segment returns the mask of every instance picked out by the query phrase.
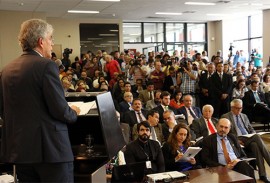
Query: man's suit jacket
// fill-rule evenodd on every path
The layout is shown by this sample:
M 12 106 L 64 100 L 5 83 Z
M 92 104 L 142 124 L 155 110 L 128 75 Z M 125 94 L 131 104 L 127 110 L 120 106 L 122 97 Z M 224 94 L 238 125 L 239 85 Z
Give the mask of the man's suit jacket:
M 184 105 L 183 107 L 182 107 L 178 109 L 177 110 L 177 114 L 183 114 L 185 116 L 186 122 L 188 119 L 188 114 L 186 109 Z M 200 108 L 192 106 L 192 109 L 198 118 L 200 118 L 202 115 Z
M 139 92 L 139 97 L 141 100 L 143 105 L 145 105 L 148 100 L 149 102 L 150 98 L 149 93 L 147 89 L 143 90 Z M 152 91 L 153 98 L 154 100 L 154 91 Z
M 174 85 L 172 77 L 169 75 L 165 77 L 163 88 L 163 91 L 167 91 L 173 95 L 174 94 L 174 90 L 170 89 L 171 88 L 169 87 Z
M 71 123 L 77 120 L 76 112 L 69 107 L 66 101 L 61 83 L 59 79 L 59 71 L 58 67 L 52 60 L 42 57 L 34 51 L 24 52 L 21 56 L 10 63 L 3 69 L 0 82 L 0 115 L 4 121 L 2 139 L 2 144 L 1 153 L 3 162 L 18 163 L 42 163 L 69 162 L 74 160 L 68 133 L 67 123 Z
M 217 133 L 215 133 L 204 138 L 202 144 L 202 154 L 203 160 L 206 164 L 207 166 L 212 167 L 219 166 L 221 165 L 218 160 L 217 147 Z M 234 135 L 230 134 L 227 135 L 227 136 L 233 149 L 235 154 L 237 158 L 245 157 L 246 156 L 239 143 L 237 139 Z
M 204 117 L 203 117 L 193 120 L 192 125 L 191 123 L 190 128 L 194 133 L 196 138 L 202 137 L 200 136 L 207 137 L 209 135 L 208 130 L 208 128 L 205 122 L 205 121 Z M 216 118 L 211 118 L 211 120 L 214 126 L 216 126 L 216 125 L 218 121 Z
M 256 103 L 256 101 L 253 93 L 252 90 L 248 90 L 250 91 L 245 92 L 245 94 L 242 100 L 243 100 L 243 108 L 244 106 L 243 111 L 246 115 L 247 114 L 251 113 L 253 108 L 254 108 L 254 106 Z M 263 93 L 259 91 L 258 90 L 258 95 L 261 101 L 264 102 L 265 102 L 265 97 Z
M 130 106 L 125 100 L 119 103 L 120 111 L 122 113 L 129 111 Z
M 246 115 L 242 113 L 240 113 L 239 117 L 240 117 L 243 123 L 244 128 L 246 129 L 249 134 L 252 133 L 256 133 L 256 132 L 251 125 L 249 120 L 247 116 L 248 115 Z M 230 133 L 231 133 L 236 136 L 237 136 L 236 123 L 234 119 L 233 114 L 232 112 L 229 112 L 225 114 L 220 118 L 227 118 L 230 122 L 231 120 L 231 128 Z
M 140 144 L 139 139 L 136 139 L 136 140 L 130 143 L 126 146 L 126 151 L 124 152 L 125 158 L 125 160 L 127 164 L 145 161 L 149 161 L 147 160 L 147 156 L 142 147 Z M 152 156 L 149 160 L 152 162 L 152 170 L 155 172 L 163 172 L 165 171 L 165 167 L 163 155 L 160 144 L 156 141 L 152 140 L 148 140 L 148 145 L 149 145 Z
M 130 125 L 131 129 L 132 129 L 135 124 L 139 123 L 137 119 L 137 118 L 136 114 L 134 110 L 130 111 L 128 111 L 123 114 L 123 121 L 121 122 L 126 123 L 128 123 Z M 147 119 L 147 110 L 141 109 L 141 111 L 145 118 Z
M 162 106 L 163 105 L 160 105 L 156 107 L 152 110 L 156 110 L 159 114 L 159 123 L 162 123 L 160 124 L 164 123 L 163 116 L 164 110 Z M 168 106 L 168 109 L 174 112 L 175 115 L 175 109 L 170 106 Z
M 205 72 L 201 74 L 200 78 L 198 83 L 201 90 L 202 88 L 205 89 L 209 89 L 210 85 L 210 78 L 208 78 L 208 71 L 203 71 Z
M 210 87 L 209 94 L 212 98 L 219 99 L 220 99 L 222 94 L 228 94 L 230 95 L 232 91 L 232 78 L 229 74 L 223 73 L 222 80 L 222 82 L 220 78 L 220 77 L 216 71 L 211 77 L 210 82 Z

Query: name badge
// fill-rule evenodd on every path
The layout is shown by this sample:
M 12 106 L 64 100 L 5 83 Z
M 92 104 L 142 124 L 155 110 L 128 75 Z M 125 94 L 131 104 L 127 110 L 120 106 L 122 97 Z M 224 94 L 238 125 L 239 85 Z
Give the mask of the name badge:
M 151 169 L 152 168 L 151 163 L 151 161 L 146 161 L 146 167 L 147 169 Z

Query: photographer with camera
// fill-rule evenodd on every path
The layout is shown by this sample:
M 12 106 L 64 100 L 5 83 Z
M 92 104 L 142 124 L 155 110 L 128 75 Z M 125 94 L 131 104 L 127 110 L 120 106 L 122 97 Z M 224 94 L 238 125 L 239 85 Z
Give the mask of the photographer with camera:
M 142 79 L 142 84 L 145 84 L 145 78 L 147 71 L 146 67 L 144 66 L 143 66 L 142 62 L 142 58 L 140 57 L 136 59 L 131 66 L 131 68 L 129 70 L 129 74 L 133 76 L 133 80 L 135 84 L 137 79 Z
M 68 48 L 65 48 L 63 54 L 63 59 L 61 60 L 63 65 L 64 65 L 65 69 L 66 72 L 67 70 L 71 65 L 71 60 L 69 58 L 69 54 L 72 54 L 73 50 Z
M 198 76 L 198 72 L 194 70 L 192 70 L 192 63 L 188 61 L 186 62 L 181 62 L 180 64 L 180 68 L 178 69 L 177 78 L 177 84 L 180 85 L 180 88 L 183 93 L 183 95 L 191 95 L 193 99 L 193 105 L 197 104 L 196 103 L 196 99 L 195 95 L 196 89 L 196 81 Z
M 263 66 L 262 59 L 262 55 L 260 54 L 259 53 L 257 48 L 256 47 L 253 51 L 252 49 L 251 60 L 252 61 L 254 61 L 254 66 L 257 67 L 262 67 Z

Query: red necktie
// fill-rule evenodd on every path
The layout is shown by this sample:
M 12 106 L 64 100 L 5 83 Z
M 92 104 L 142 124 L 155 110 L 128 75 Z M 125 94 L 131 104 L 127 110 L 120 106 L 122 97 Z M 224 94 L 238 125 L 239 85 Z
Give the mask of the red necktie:
M 207 120 L 207 125 L 210 132 L 210 134 L 216 133 L 215 132 L 215 130 L 213 126 L 210 122 L 208 118 Z

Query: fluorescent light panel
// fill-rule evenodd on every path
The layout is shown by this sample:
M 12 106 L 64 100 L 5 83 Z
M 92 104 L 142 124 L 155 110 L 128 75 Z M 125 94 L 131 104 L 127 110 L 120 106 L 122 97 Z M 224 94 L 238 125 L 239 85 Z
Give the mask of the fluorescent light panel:
M 86 0 L 88 1 L 92 1 L 105 2 L 120 2 L 120 0 Z
M 68 13 L 79 13 L 92 14 L 96 14 L 100 12 L 98 11 L 91 11 L 77 10 L 68 10 Z
M 185 2 L 186 5 L 200 5 L 211 6 L 212 4 L 212 6 L 217 4 L 215 3 L 201 2 Z
M 228 14 L 205 14 L 208 16 L 228 16 Z
M 112 32 L 118 32 L 118 30 L 109 30 Z
M 154 14 L 165 15 L 182 15 L 182 13 L 170 12 L 157 12 Z

